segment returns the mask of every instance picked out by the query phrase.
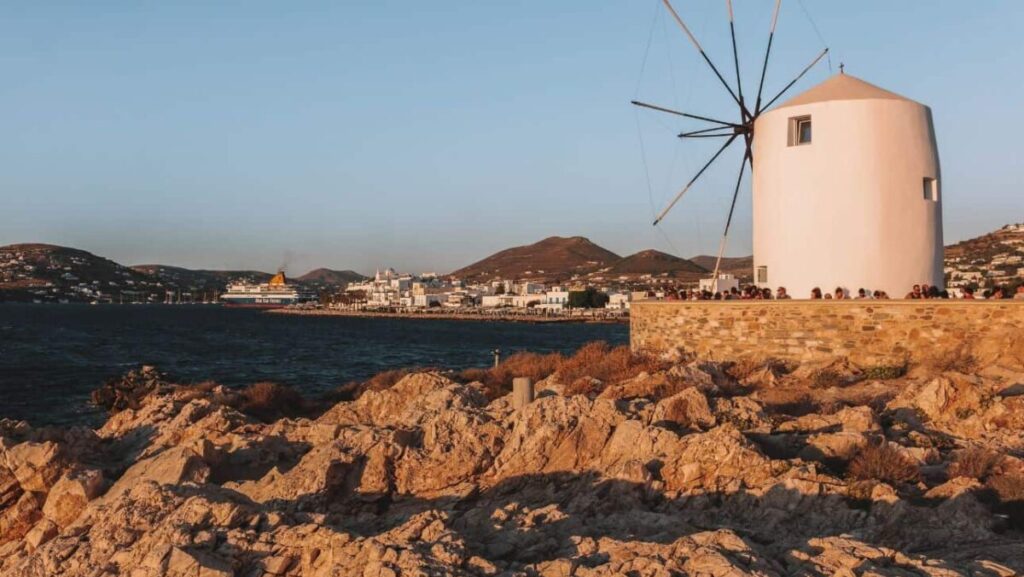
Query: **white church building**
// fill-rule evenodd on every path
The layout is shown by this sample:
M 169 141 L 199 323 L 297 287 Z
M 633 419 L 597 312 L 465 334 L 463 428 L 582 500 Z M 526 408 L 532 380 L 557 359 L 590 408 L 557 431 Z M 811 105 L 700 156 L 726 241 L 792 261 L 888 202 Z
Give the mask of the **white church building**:
M 759 116 L 754 126 L 753 215 L 754 276 L 759 287 L 785 287 L 794 298 L 807 298 L 814 286 L 831 293 L 838 286 L 853 294 L 860 288 L 886 291 L 892 298 L 901 298 L 915 284 L 943 285 L 942 195 L 940 165 L 930 108 L 846 74 L 839 74 Z

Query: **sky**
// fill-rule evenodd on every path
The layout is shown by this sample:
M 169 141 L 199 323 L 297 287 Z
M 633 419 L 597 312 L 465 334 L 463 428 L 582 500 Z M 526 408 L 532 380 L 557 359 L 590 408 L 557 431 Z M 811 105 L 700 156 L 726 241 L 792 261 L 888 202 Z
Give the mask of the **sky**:
M 295 275 L 320 266 L 369 272 L 386 265 L 401 270 L 447 272 L 505 248 L 553 236 L 584 236 L 622 255 L 651 247 L 685 257 L 716 252 L 740 161 L 738 149 L 725 154 L 656 229 L 651 218 L 715 150 L 710 140 L 681 143 L 674 134 L 705 125 L 631 107 L 632 98 L 717 117 L 737 116 L 727 94 L 657 0 L 506 2 L 292 1 L 60 2 L 41 0 L 0 6 L 0 243 L 45 242 L 81 248 L 126 264 L 157 263 L 191 267 L 272 270 L 282 266 Z M 784 0 L 764 92 L 774 95 L 827 45 L 832 52 L 786 95 L 796 95 L 846 66 L 846 72 L 932 106 L 942 166 L 946 244 L 1024 220 L 1023 131 L 1024 2 L 936 0 Z M 725 1 L 675 0 L 673 4 L 727 78 L 734 78 Z M 748 93 L 758 79 L 773 3 L 768 0 L 734 0 L 741 67 Z M 751 252 L 749 178 L 743 184 L 727 255 Z

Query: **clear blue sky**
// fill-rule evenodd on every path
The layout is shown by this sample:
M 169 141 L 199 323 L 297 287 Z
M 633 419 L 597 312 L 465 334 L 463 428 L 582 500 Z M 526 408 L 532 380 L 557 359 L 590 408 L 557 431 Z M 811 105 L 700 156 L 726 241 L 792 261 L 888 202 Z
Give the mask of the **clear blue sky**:
M 39 241 L 75 246 L 128 263 L 156 262 L 194 267 L 274 269 L 285 261 L 293 274 L 318 266 L 371 271 L 378 266 L 445 272 L 502 248 L 554 235 L 583 235 L 621 254 L 652 247 L 688 256 L 716 250 L 739 157 L 728 157 L 676 208 L 658 232 L 650 226 L 651 214 L 710 153 L 706 143 L 678 144 L 673 134 L 693 124 L 634 110 L 627 101 L 637 97 L 714 115 L 734 114 L 715 80 L 655 0 L 524 2 L 255 2 L 38 2 L 0 7 L 0 243 Z M 849 2 L 802 0 L 821 37 L 796 0 L 784 0 L 767 90 L 774 93 L 828 42 L 834 71 L 843 60 L 848 72 L 933 107 L 944 177 L 946 241 L 966 238 L 1024 218 L 1024 166 L 1022 150 L 1024 87 L 1024 1 L 868 0 Z M 728 77 L 732 77 L 724 0 L 675 0 L 677 8 Z M 756 79 L 772 5 L 768 0 L 735 0 L 746 82 Z M 744 183 L 730 254 L 750 252 L 750 184 Z M 790 93 L 796 94 L 829 75 L 824 62 Z M 641 135 L 651 177 L 649 190 L 641 150 Z

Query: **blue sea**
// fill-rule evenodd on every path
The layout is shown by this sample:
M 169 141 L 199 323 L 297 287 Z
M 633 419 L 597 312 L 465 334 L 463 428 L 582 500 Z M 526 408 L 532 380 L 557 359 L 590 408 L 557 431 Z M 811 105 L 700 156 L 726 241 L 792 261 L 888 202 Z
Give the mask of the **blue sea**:
M 151 305 L 42 305 L 0 304 L 0 418 L 27 419 L 32 425 L 102 424 L 103 414 L 88 402 L 90 392 L 105 381 L 144 363 L 154 365 L 180 382 L 216 381 L 234 387 L 267 380 L 290 385 L 312 397 L 350 381 L 364 379 L 387 369 L 424 366 L 458 369 L 493 364 L 492 350 L 501 349 L 504 354 L 522 350 L 570 353 L 586 342 L 601 340 L 617 345 L 628 343 L 628 326 L 621 324 L 527 324 L 500 322 L 293 316 L 268 314 L 252 309 L 232 309 L 209 305 L 181 306 Z

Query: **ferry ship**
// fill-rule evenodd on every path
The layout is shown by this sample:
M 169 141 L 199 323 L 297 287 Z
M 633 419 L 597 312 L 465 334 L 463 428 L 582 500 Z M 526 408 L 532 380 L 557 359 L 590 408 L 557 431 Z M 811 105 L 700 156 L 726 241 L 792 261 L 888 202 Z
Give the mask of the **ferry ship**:
M 228 306 L 263 308 L 277 308 L 312 301 L 316 297 L 294 286 L 289 285 L 283 272 L 279 272 L 270 279 L 268 283 L 254 284 L 239 282 L 229 284 L 225 293 L 220 296 L 221 302 Z

